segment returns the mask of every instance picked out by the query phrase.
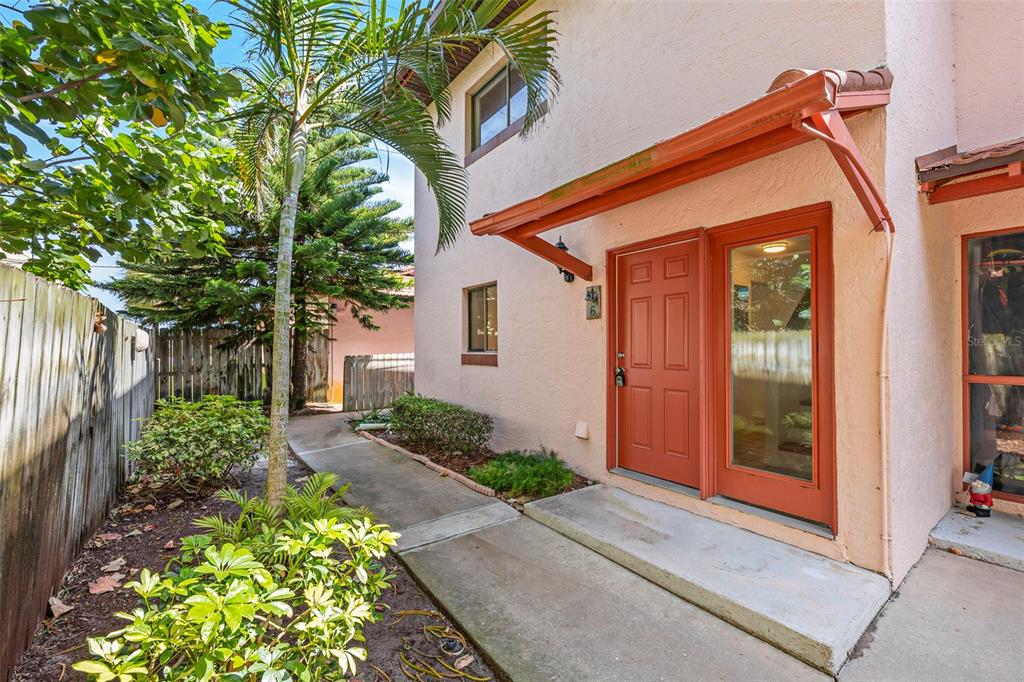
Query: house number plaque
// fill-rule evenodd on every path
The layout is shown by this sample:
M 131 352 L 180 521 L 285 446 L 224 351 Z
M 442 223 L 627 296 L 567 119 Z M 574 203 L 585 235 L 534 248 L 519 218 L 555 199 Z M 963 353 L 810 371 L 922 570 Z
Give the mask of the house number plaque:
M 586 300 L 586 316 L 588 320 L 593 319 L 599 319 L 601 316 L 601 285 L 595 285 L 586 287 L 585 302 Z

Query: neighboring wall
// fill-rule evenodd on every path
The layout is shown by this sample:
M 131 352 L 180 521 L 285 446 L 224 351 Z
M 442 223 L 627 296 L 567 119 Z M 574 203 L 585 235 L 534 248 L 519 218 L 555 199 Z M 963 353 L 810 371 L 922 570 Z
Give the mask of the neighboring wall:
M 891 105 L 887 108 L 886 195 L 897 226 L 894 266 L 889 303 L 891 331 L 891 403 L 893 568 L 897 581 L 906 575 L 927 545 L 928 534 L 953 501 L 963 470 L 962 331 L 961 324 L 962 279 L 960 247 L 962 234 L 1024 225 L 1024 189 L 933 206 L 917 191 L 914 158 L 956 144 L 962 151 L 1024 137 L 1024 33 L 1024 2 L 951 1 L 926 3 L 887 2 L 887 61 L 897 77 Z
M 343 400 L 344 361 L 346 356 L 381 354 L 414 353 L 414 311 L 412 303 L 406 308 L 371 314 L 379 330 L 368 330 L 354 319 L 345 303 L 335 300 L 338 308 L 335 313 L 337 320 L 330 326 L 328 387 L 327 392 L 327 402 L 340 404 Z
M 153 399 L 153 350 L 136 351 L 136 326 L 117 317 L 97 301 L 5 265 L 0 265 L 0 680 L 5 680 L 46 612 L 48 598 L 56 589 L 77 552 L 105 517 L 127 472 L 120 455 L 122 444 L 139 436 L 140 420 L 151 414 Z M 106 331 L 97 332 L 93 326 L 97 311 L 105 316 Z
M 885 191 L 896 229 L 888 308 L 890 331 L 890 472 L 891 507 L 892 571 L 898 583 L 924 551 L 930 531 L 950 506 L 952 461 L 960 451 L 958 436 L 959 384 L 946 368 L 954 367 L 958 323 L 955 291 L 950 291 L 958 255 L 952 247 L 949 223 L 942 211 L 930 207 L 917 189 L 915 157 L 950 145 L 955 141 L 954 96 L 953 10 L 950 2 L 913 3 L 887 2 L 887 61 L 895 76 L 891 102 L 886 111 L 887 129 Z
M 961 152 L 1024 137 L 1024 9 L 1024 3 L 1019 0 L 954 0 L 953 8 L 956 54 L 956 141 Z
M 777 74 L 791 67 L 871 68 L 885 62 L 885 12 L 883 3 L 638 3 L 625 1 L 557 2 L 559 29 L 558 65 L 566 85 L 532 136 L 509 140 L 470 166 L 469 219 L 531 197 L 681 132 L 761 95 Z M 500 239 L 463 235 L 456 246 L 436 256 L 436 208 L 421 176 L 416 176 L 417 390 L 494 414 L 496 448 L 547 446 L 556 450 L 579 471 L 597 480 L 608 480 L 605 464 L 606 339 L 607 306 L 600 320 L 585 320 L 584 281 L 565 284 L 550 264 Z M 836 293 L 836 399 L 841 421 L 837 432 L 839 537 L 835 543 L 767 524 L 758 530 L 882 571 L 879 423 L 880 304 L 885 248 L 824 145 L 813 142 L 546 234 L 551 241 L 561 235 L 573 253 L 594 266 L 596 285 L 606 285 L 606 249 L 699 226 L 712 226 L 823 201 L 833 204 Z M 499 367 L 462 367 L 463 288 L 492 281 L 498 282 Z M 441 130 L 458 154 L 466 151 L 466 93 L 491 73 L 499 55 L 492 52 L 475 60 L 453 83 L 453 118 Z M 885 112 L 874 112 L 853 118 L 849 127 L 875 177 L 884 182 Z M 705 504 L 701 511 L 735 523 L 734 511 Z M 577 419 L 590 423 L 589 441 L 572 436 Z M 683 506 L 697 504 L 677 494 L 672 502 Z M 900 89 L 897 71 L 895 97 L 913 96 Z

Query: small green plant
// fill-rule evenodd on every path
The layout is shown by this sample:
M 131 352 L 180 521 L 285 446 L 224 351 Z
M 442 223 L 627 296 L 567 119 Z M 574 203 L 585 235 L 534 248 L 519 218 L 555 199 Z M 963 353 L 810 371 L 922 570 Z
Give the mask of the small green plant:
M 553 452 L 543 448 L 541 450 L 528 452 L 512 451 L 500 454 L 482 465 L 470 468 L 467 473 L 472 479 L 497 491 L 517 496 L 545 497 L 557 494 L 568 488 L 573 483 L 573 474 Z
M 805 410 L 790 412 L 783 416 L 781 422 L 788 430 L 788 436 L 800 443 L 807 446 L 811 446 L 813 442 L 812 421 L 812 412 Z
M 366 659 L 361 628 L 377 618 L 374 604 L 393 579 L 379 562 L 399 536 L 354 510 L 337 506 L 337 494 L 327 494 L 335 480 L 332 476 L 312 477 L 302 491 L 288 490 L 289 505 L 284 516 L 254 512 L 267 506 L 257 498 L 242 498 L 250 513 L 246 522 L 231 529 L 204 520 L 213 533 L 183 538 L 181 553 L 162 575 L 143 569 L 137 581 L 125 585 L 139 595 L 142 604 L 130 613 L 117 613 L 129 625 L 104 637 L 88 638 L 91 659 L 76 663 L 73 668 L 100 682 L 146 680 L 346 680 L 355 674 L 357 661 Z M 241 539 L 238 543 L 218 541 L 227 534 Z M 311 519 L 323 511 L 328 517 Z
M 176 398 L 158 400 L 153 416 L 145 422 L 139 439 L 125 446 L 126 457 L 138 464 L 138 473 L 166 480 L 184 489 L 192 491 L 221 480 L 235 467 L 250 467 L 266 445 L 269 423 L 258 402 L 243 402 L 232 396 L 207 395 L 197 402 L 189 402 Z
M 365 411 L 347 421 L 352 424 L 371 423 L 388 423 L 390 420 L 390 413 L 377 408 Z
M 395 401 L 391 412 L 390 430 L 412 445 L 435 447 L 445 451 L 475 454 L 484 450 L 490 440 L 493 430 L 493 421 L 489 415 L 478 413 L 461 406 L 421 396 L 405 395 Z

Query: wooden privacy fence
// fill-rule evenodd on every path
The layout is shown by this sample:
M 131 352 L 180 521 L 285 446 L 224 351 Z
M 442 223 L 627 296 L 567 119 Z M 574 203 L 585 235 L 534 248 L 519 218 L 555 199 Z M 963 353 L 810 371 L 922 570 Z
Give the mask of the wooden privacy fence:
M 414 354 L 380 354 L 348 356 L 344 357 L 343 398 L 343 410 L 348 411 L 366 410 L 387 407 L 399 396 L 414 391 Z
M 162 331 L 158 334 L 156 360 L 156 397 L 176 396 L 189 400 L 198 400 L 205 394 L 234 395 L 245 400 L 269 400 L 271 372 L 271 351 L 269 347 L 254 343 L 228 347 L 223 344 L 231 332 L 225 330 L 210 330 L 199 332 Z M 310 402 L 325 402 L 327 398 L 329 355 L 329 339 L 317 336 L 310 341 L 306 377 L 306 399 Z
M 47 598 L 53 593 L 83 542 L 89 538 L 105 517 L 127 472 L 119 451 L 124 443 L 138 437 L 141 419 L 151 414 L 153 399 L 153 351 L 146 348 L 148 336 L 94 300 L 6 265 L 0 265 L 0 679 L 5 681 L 47 609 Z M 97 324 L 97 312 L 106 320 Z

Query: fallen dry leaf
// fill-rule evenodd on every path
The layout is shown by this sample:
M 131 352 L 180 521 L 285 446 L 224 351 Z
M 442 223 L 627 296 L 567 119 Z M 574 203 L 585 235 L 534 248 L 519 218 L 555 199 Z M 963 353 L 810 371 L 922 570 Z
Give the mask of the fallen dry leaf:
M 126 577 L 121 572 L 101 576 L 89 584 L 89 594 L 99 594 L 113 591 L 116 588 L 121 586 L 121 581 Z
M 157 528 L 157 525 L 152 523 L 148 523 L 143 526 L 142 529 L 143 532 L 149 532 Z
M 122 556 L 114 560 L 101 567 L 101 570 L 108 573 L 113 573 L 118 571 L 125 566 L 126 560 L 124 556 Z
M 155 511 L 156 507 L 152 504 L 148 504 L 143 507 L 144 511 Z
M 172 510 L 182 505 L 184 501 L 180 498 L 176 498 L 171 502 L 167 506 L 167 510 Z
M 469 654 L 468 654 L 461 657 L 455 661 L 454 665 L 458 670 L 462 670 L 468 667 L 475 661 L 475 657 Z
M 175 547 L 175 541 L 172 539 L 165 544 L 163 548 L 168 550 L 176 548 Z
M 124 536 L 118 533 L 103 533 L 96 536 L 96 540 L 102 542 L 109 542 L 119 540 Z
M 132 537 L 141 535 L 142 533 L 143 532 L 138 529 L 134 529 L 126 534 L 125 537 Z
M 48 601 L 54 619 L 58 618 L 62 615 L 74 609 L 75 607 L 64 604 L 60 599 L 55 596 L 51 596 Z

